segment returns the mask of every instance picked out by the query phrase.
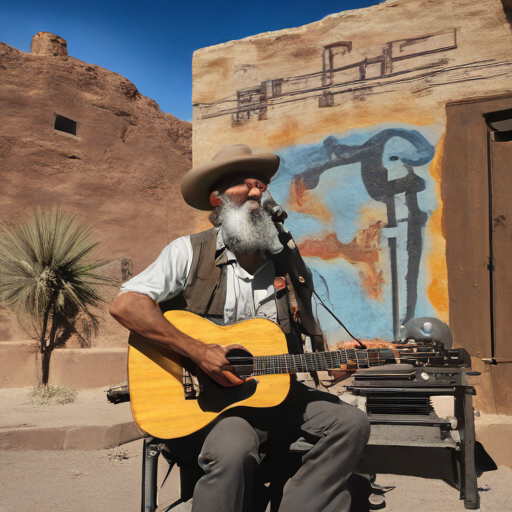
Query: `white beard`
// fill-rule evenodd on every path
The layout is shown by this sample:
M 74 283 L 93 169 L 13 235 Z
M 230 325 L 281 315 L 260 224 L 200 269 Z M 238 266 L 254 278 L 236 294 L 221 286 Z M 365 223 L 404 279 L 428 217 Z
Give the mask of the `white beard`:
M 282 246 L 278 238 L 278 234 L 275 226 L 269 214 L 260 206 L 254 209 L 254 201 L 247 201 L 241 205 L 236 204 L 224 195 L 223 200 L 218 213 L 218 220 L 224 243 L 230 250 L 236 254 L 249 254 L 259 251 L 269 251 L 276 254 L 282 250 Z

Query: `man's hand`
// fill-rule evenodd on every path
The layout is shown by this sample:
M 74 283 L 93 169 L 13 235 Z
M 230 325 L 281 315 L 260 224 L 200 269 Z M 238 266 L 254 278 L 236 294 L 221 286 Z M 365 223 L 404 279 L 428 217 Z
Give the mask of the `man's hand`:
M 399 354 L 395 345 L 389 342 L 378 339 L 376 340 L 361 340 L 367 349 L 391 349 L 397 358 Z M 326 387 L 330 387 L 350 377 L 357 369 L 344 369 L 340 370 L 335 370 L 329 372 L 333 379 Z M 336 349 L 358 349 L 359 345 L 356 341 L 350 340 L 352 341 L 340 342 L 336 344 Z
M 160 346 L 171 349 L 191 359 L 213 379 L 223 386 L 234 386 L 245 382 L 228 371 L 230 364 L 225 355 L 231 349 L 240 348 L 247 350 L 241 345 L 232 345 L 225 347 L 218 345 L 209 345 L 188 336 L 180 331 L 165 319 L 157 303 L 147 296 L 131 292 L 124 292 L 115 298 L 110 307 L 110 314 L 126 328 L 143 336 Z
M 231 365 L 226 356 L 229 351 L 235 349 L 242 349 L 247 350 L 241 345 L 235 344 L 224 347 L 216 344 L 202 344 L 198 351 L 198 355 L 192 357 L 195 363 L 215 381 L 225 387 L 230 387 L 242 384 L 244 381 L 229 371 Z

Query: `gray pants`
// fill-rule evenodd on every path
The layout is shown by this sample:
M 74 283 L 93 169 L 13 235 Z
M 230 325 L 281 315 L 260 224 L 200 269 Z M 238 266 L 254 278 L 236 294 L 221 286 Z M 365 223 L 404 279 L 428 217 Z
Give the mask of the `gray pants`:
M 261 410 L 246 410 L 241 408 L 226 416 L 221 417 L 207 432 L 198 459 L 199 464 L 205 473 L 195 486 L 192 512 L 250 512 L 254 474 L 260 461 L 260 451 L 267 453 L 276 447 L 284 451 L 301 436 L 314 443 L 313 448 L 304 455 L 301 467 L 285 486 L 280 512 L 348 512 L 350 505 L 350 497 L 345 485 L 369 438 L 370 426 L 367 416 L 361 410 L 340 401 L 335 396 L 295 383 L 286 401 L 276 408 Z

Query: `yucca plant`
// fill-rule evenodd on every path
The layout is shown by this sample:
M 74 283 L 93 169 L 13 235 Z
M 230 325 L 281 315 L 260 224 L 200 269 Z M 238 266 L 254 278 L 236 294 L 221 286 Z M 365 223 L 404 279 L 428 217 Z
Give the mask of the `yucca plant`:
M 23 223 L 11 226 L 3 225 L 0 230 L 0 303 L 15 313 L 21 326 L 39 341 L 41 357 L 41 371 L 39 383 L 44 385 L 48 383 L 51 352 L 58 346 L 64 345 L 73 333 L 77 334 L 83 345 L 87 345 L 87 339 L 83 335 L 84 330 L 97 333 L 100 319 L 90 310 L 99 306 L 102 301 L 98 286 L 115 284 L 115 279 L 98 274 L 97 269 L 109 263 L 109 260 L 92 260 L 91 253 L 98 243 L 92 236 L 91 228 L 77 217 L 55 208 L 47 209 L 38 209 L 30 219 Z

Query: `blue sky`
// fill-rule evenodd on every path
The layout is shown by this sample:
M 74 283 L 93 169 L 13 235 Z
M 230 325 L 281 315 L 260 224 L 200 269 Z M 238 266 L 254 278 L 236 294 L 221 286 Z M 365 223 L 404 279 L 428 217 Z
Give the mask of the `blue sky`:
M 270 2 L 197 1 L 137 2 L 127 0 L 123 2 L 109 0 L 80 2 L 46 1 L 19 1 L 0 6 L 0 41 L 29 53 L 32 36 L 39 31 L 52 32 L 66 39 L 70 56 L 97 65 L 118 73 L 132 81 L 141 93 L 157 101 L 163 111 L 185 120 L 192 120 L 191 93 L 192 86 L 191 73 L 192 54 L 197 49 L 260 33 L 299 26 L 319 20 L 332 13 L 379 4 L 380 0 L 285 0 Z

